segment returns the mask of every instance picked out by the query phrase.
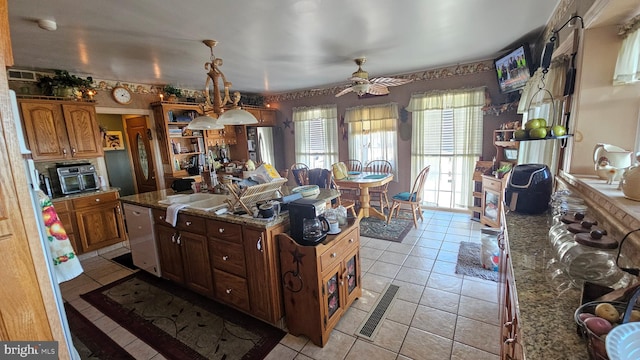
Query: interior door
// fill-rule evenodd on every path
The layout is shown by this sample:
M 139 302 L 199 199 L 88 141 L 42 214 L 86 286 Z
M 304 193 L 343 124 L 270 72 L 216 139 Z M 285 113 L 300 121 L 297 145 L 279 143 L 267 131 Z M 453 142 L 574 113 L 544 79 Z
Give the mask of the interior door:
M 148 130 L 145 117 L 135 117 L 126 119 L 128 141 L 130 154 L 134 170 L 137 193 L 157 191 L 156 172 L 153 159 L 153 155 L 149 137 L 150 132 Z

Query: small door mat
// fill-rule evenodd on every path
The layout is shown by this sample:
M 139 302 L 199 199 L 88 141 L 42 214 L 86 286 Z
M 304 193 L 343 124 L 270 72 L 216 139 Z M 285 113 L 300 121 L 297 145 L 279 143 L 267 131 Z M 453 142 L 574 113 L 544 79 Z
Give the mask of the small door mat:
M 401 242 L 414 225 L 412 220 L 409 220 L 398 217 L 398 218 L 393 217 L 388 225 L 385 220 L 382 220 L 372 217 L 360 219 L 360 235 L 368 237 L 396 242 Z
M 393 303 L 399 290 L 399 286 L 391 284 L 388 284 L 380 297 L 377 301 L 373 308 L 355 333 L 357 336 L 366 338 L 370 340 L 373 340 L 377 333 L 380 325 L 386 316 L 389 309 Z
M 497 282 L 498 280 L 498 272 L 496 271 L 488 270 L 483 268 L 481 262 L 481 245 L 478 243 L 466 242 L 462 241 L 460 245 L 455 273 L 479 278 Z
M 137 270 L 138 269 L 133 263 L 132 257 L 131 253 L 127 253 L 113 258 L 111 260 L 116 262 L 133 270 Z

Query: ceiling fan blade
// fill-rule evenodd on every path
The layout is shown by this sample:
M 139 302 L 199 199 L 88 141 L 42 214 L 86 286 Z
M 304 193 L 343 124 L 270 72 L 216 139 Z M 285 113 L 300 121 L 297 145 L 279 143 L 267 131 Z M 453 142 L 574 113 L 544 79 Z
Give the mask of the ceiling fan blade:
M 336 94 L 335 97 L 339 97 L 343 95 L 353 91 L 353 88 L 351 87 L 349 87 Z
M 391 78 L 385 77 L 376 77 L 369 80 L 369 81 L 374 84 L 378 84 L 386 86 L 397 86 L 406 84 L 412 82 L 412 79 Z
M 367 92 L 370 94 L 375 95 L 385 95 L 389 94 L 389 91 L 387 87 L 383 85 L 373 83 L 369 88 Z

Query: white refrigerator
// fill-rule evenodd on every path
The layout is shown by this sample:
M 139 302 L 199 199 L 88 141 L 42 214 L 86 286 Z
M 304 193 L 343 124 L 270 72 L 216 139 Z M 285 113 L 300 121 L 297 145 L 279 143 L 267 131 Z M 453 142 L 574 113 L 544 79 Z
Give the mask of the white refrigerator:
M 9 90 L 10 97 L 20 149 L 24 159 L 25 170 L 30 191 L 32 205 L 40 236 L 40 242 L 47 261 L 47 268 L 50 280 L 48 284 L 41 284 L 41 286 L 51 286 L 56 302 L 56 307 L 58 311 L 64 334 L 64 339 L 55 339 L 59 342 L 65 341 L 73 360 L 81 360 L 73 344 L 60 289 L 53 267 L 53 262 L 51 252 L 47 242 L 47 237 L 40 205 L 37 194 L 39 187 L 39 177 L 33 161 L 31 158 L 31 151 L 27 148 L 25 138 L 22 132 L 22 127 L 19 116 L 16 96 L 14 90 Z

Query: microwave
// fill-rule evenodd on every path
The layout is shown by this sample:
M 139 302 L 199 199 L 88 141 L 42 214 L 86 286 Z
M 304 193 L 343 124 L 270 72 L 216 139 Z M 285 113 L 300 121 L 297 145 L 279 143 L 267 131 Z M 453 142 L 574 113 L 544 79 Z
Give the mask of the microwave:
M 100 186 L 100 182 L 94 165 L 86 163 L 82 164 L 64 165 L 59 164 L 54 168 L 49 168 L 50 175 L 55 192 L 61 194 L 65 195 L 87 191 L 97 190 Z

